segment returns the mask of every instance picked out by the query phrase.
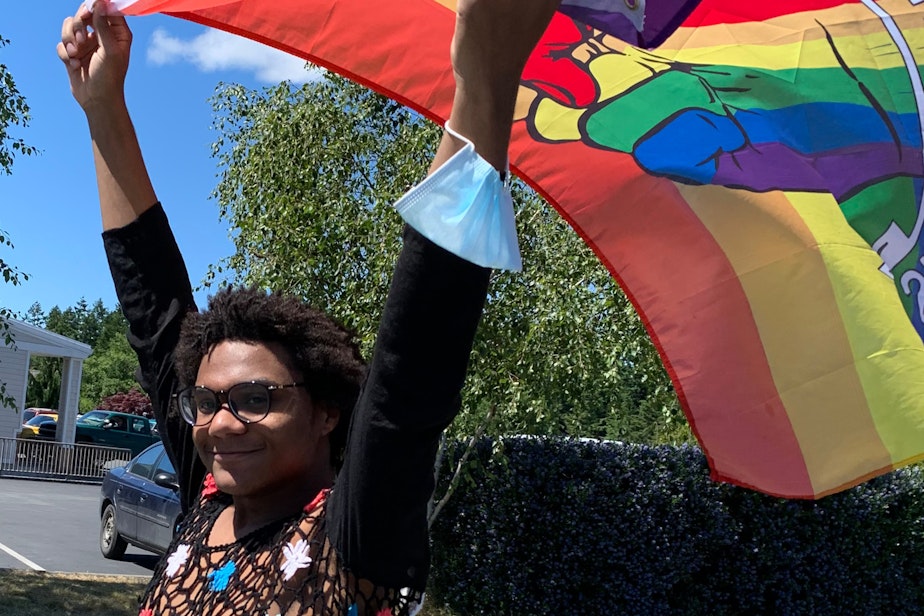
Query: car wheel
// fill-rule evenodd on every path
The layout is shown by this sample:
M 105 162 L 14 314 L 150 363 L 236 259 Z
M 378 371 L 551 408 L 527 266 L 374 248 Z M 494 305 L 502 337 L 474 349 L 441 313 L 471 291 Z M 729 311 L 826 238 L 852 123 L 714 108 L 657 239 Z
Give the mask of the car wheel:
M 110 504 L 106 506 L 101 519 L 100 538 L 100 548 L 102 554 L 105 558 L 119 560 L 124 554 L 127 547 L 127 543 L 119 534 L 117 530 L 114 505 Z

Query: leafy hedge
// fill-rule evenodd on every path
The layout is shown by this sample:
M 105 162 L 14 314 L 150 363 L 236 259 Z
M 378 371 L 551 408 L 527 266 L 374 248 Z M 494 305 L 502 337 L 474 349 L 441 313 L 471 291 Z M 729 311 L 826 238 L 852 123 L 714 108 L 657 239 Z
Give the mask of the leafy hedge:
M 919 467 L 901 470 L 816 502 L 781 499 L 710 481 L 704 455 L 695 447 L 654 447 L 585 441 L 518 438 L 501 441 L 504 455 L 491 459 L 492 442 L 480 442 L 476 458 L 481 458 L 440 515 L 433 528 L 433 569 L 430 596 L 461 615 L 573 615 L 823 615 L 924 614 L 924 475 Z

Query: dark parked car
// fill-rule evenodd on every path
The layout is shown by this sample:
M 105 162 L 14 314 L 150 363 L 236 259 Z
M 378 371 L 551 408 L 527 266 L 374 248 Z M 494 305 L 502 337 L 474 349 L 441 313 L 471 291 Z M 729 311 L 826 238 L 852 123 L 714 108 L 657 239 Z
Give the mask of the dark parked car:
M 141 416 L 110 411 L 94 410 L 83 415 L 77 419 L 75 434 L 75 443 L 98 445 L 129 449 L 136 455 L 153 443 L 160 440 L 159 434 L 153 433 L 149 419 Z M 39 438 L 55 439 L 58 424 L 47 424 L 39 429 Z
M 164 553 L 173 537 L 181 516 L 176 473 L 166 454 L 162 443 L 158 442 L 144 450 L 125 467 L 110 470 L 104 478 L 101 493 L 101 507 L 100 548 L 104 558 L 119 559 L 123 556 L 128 544 L 159 553 Z

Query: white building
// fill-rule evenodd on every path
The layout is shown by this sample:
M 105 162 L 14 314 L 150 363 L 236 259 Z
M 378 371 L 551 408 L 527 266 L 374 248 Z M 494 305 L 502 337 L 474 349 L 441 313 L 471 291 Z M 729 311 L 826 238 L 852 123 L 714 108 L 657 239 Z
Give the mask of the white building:
M 58 441 L 73 442 L 79 401 L 83 361 L 92 353 L 91 346 L 20 321 L 7 320 L 14 339 L 14 347 L 8 347 L 0 342 L 0 383 L 6 383 L 6 393 L 14 398 L 18 411 L 0 406 L 0 437 L 14 437 L 20 430 L 22 422 L 20 413 L 25 405 L 29 366 L 32 357 L 42 356 L 63 358 L 62 381 L 58 404 L 59 419 L 58 424 L 65 427 L 57 435 Z

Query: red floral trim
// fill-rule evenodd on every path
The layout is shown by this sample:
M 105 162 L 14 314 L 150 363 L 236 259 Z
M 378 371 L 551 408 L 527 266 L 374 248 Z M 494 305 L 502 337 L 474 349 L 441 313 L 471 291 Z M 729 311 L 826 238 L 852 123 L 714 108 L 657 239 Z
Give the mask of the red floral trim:
M 322 504 L 326 499 L 331 489 L 327 488 L 320 491 L 312 501 L 308 504 L 303 509 L 305 513 L 310 513 Z
M 387 608 L 382 608 L 377 614 L 376 616 L 393 616 L 393 613 L 391 609 L 386 607 Z
M 201 498 L 209 499 L 213 496 L 219 492 L 219 490 L 211 473 L 208 473 L 205 477 L 203 484 L 203 488 L 201 494 Z

